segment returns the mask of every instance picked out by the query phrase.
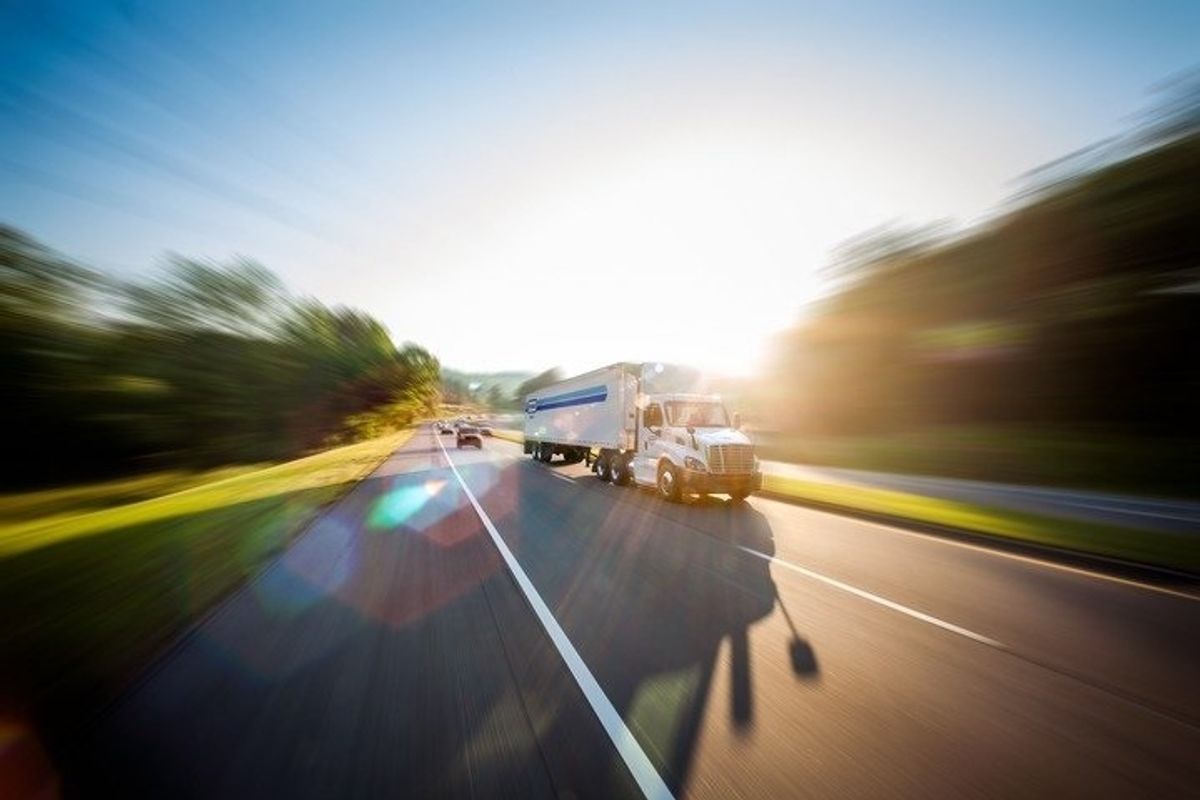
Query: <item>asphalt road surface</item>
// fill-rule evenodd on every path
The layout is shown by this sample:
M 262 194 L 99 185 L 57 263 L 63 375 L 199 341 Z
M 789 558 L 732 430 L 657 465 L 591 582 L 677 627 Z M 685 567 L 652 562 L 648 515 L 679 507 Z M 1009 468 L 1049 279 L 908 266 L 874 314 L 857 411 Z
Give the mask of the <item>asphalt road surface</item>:
M 280 559 L 197 628 L 88 731 L 66 766 L 66 788 L 75 793 L 195 797 L 759 797 L 948 798 L 989 797 L 1195 797 L 1200 786 L 1200 602 L 1186 590 L 1160 588 L 759 498 L 740 506 L 717 498 L 671 505 L 644 491 L 603 484 L 579 465 L 535 464 L 513 444 L 489 438 L 481 451 L 456 451 L 452 439 L 424 430 L 326 514 Z

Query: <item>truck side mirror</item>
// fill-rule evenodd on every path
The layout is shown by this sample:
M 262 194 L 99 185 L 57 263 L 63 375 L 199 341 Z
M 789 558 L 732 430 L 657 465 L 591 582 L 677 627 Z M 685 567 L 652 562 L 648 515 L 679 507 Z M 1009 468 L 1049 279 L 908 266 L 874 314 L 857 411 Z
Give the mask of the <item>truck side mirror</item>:
M 735 411 L 733 415 L 733 428 L 740 431 L 742 424 L 740 413 Z

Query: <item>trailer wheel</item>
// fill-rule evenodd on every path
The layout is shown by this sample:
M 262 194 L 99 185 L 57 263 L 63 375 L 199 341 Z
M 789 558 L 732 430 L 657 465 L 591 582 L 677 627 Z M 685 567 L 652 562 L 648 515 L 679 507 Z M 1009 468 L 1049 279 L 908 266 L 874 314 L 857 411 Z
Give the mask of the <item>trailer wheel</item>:
M 623 456 L 617 455 L 612 458 L 610 462 L 610 469 L 611 479 L 614 484 L 620 486 L 624 486 L 628 484 L 630 480 L 630 473 L 628 459 Z
M 606 482 L 612 480 L 613 476 L 610 459 L 607 455 L 602 453 L 598 458 L 595 465 L 595 470 L 597 477 L 601 480 Z
M 676 471 L 674 467 L 668 463 L 663 463 L 659 468 L 657 482 L 657 489 L 660 497 L 670 502 L 678 502 L 681 496 L 681 492 Z
M 548 443 L 543 442 L 540 446 L 539 460 L 544 463 L 548 464 L 551 462 L 553 455 L 553 446 Z

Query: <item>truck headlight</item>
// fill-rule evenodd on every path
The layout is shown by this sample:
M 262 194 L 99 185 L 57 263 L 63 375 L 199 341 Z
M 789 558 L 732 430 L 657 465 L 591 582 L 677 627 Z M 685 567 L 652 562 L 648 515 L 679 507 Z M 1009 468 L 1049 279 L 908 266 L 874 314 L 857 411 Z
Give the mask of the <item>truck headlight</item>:
M 695 471 L 706 472 L 707 468 L 704 462 L 696 458 L 687 455 L 684 462 L 686 468 Z

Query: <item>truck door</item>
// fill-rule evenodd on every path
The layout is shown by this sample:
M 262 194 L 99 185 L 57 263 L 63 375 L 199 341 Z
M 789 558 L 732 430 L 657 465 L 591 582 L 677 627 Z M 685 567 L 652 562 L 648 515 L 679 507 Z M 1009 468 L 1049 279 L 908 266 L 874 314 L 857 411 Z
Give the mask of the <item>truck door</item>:
M 654 485 L 657 479 L 657 465 L 662 448 L 661 441 L 663 421 L 663 412 L 659 403 L 651 403 L 639 414 L 638 447 L 637 454 L 633 460 L 634 478 L 637 483 Z

